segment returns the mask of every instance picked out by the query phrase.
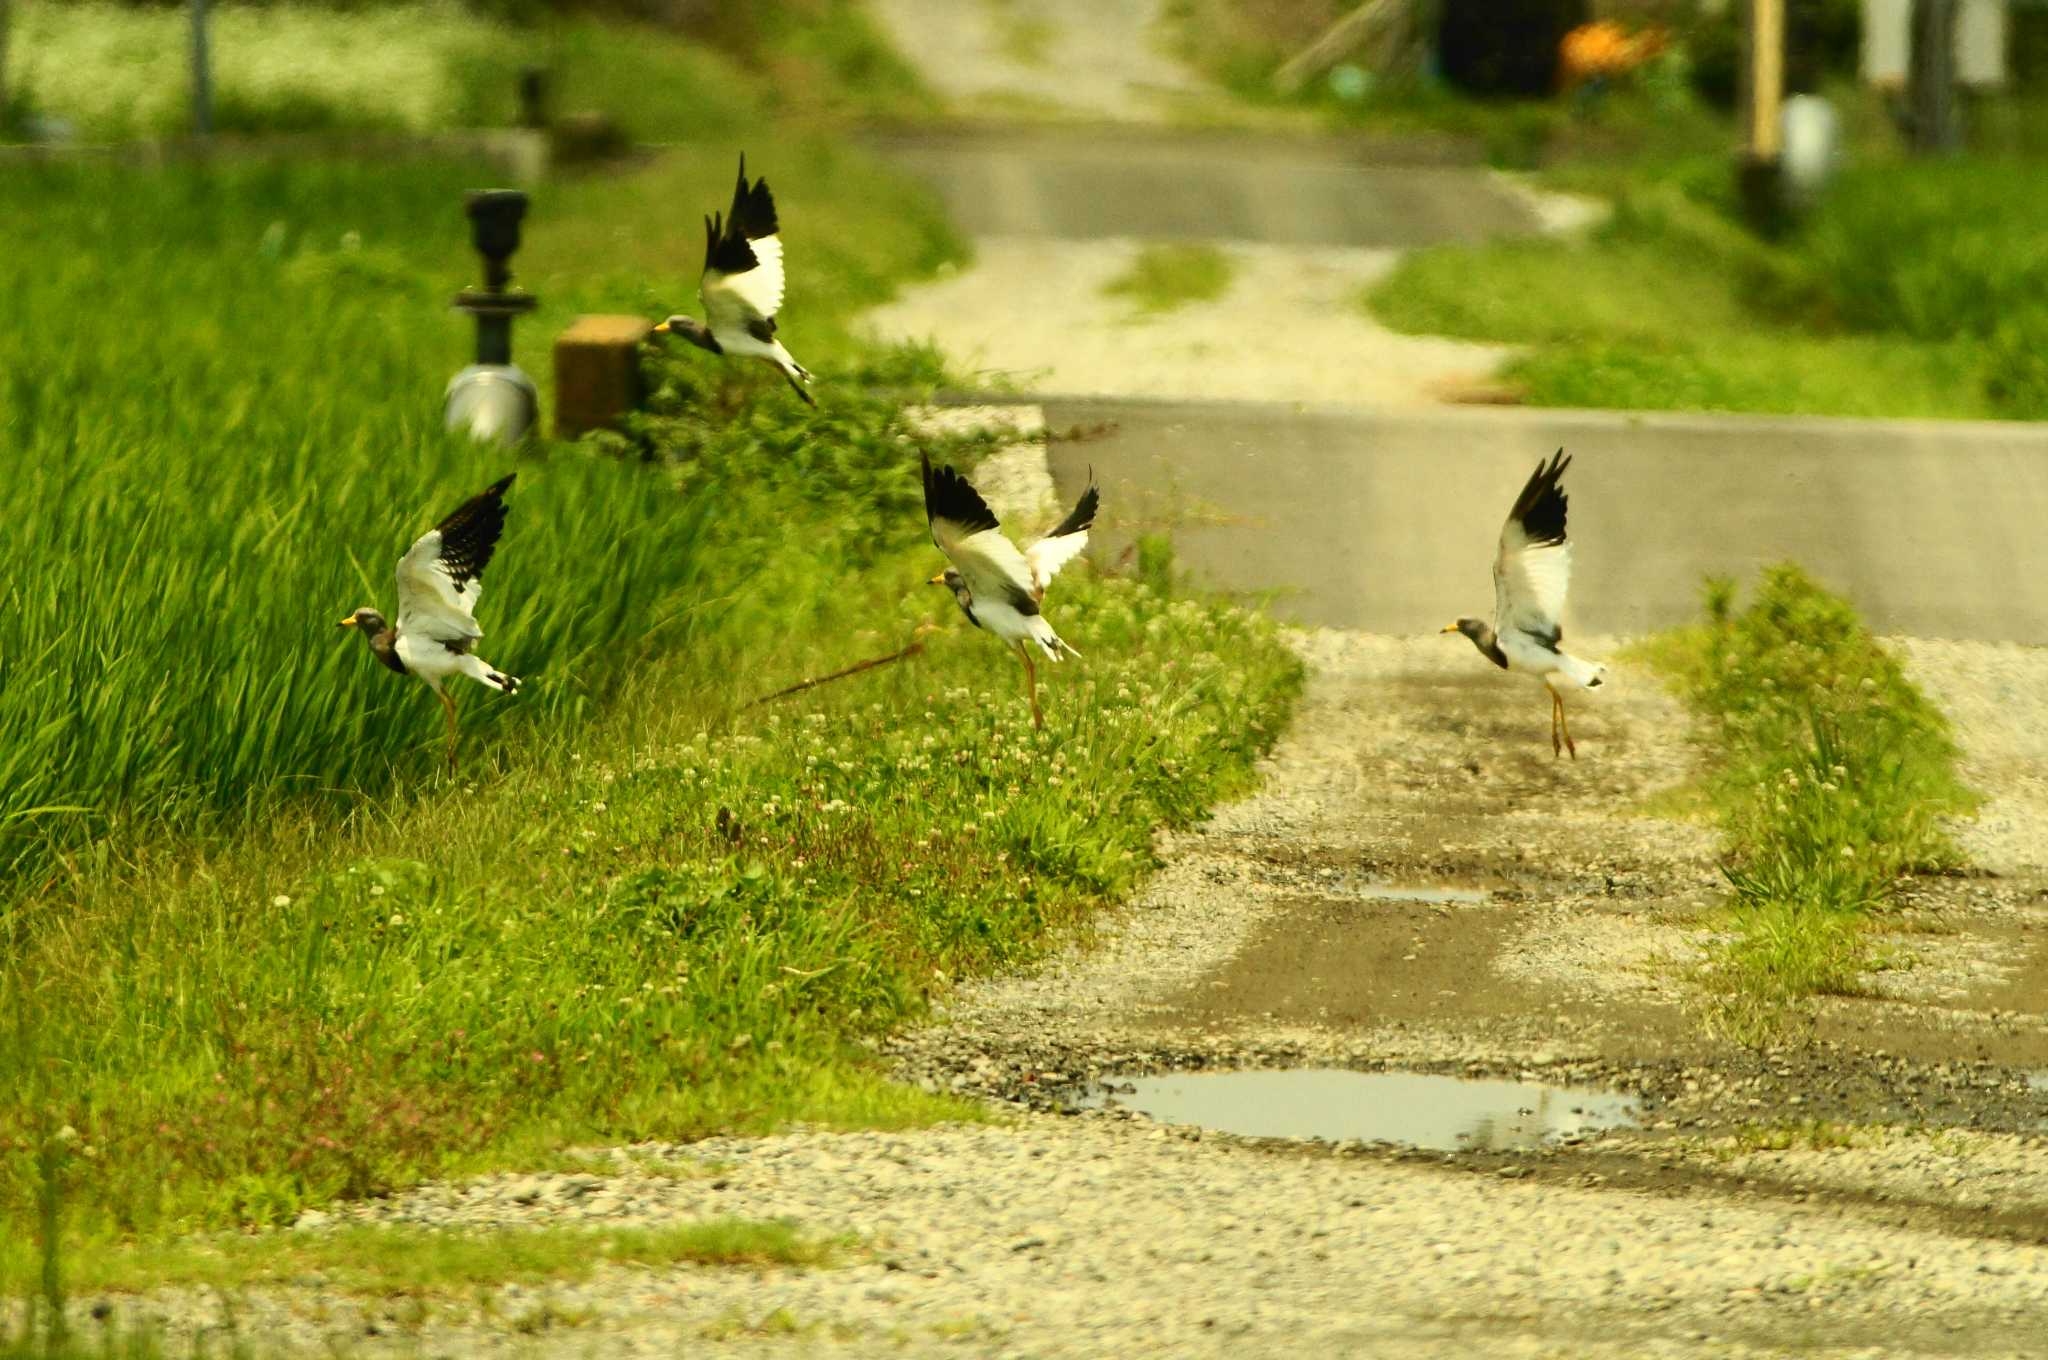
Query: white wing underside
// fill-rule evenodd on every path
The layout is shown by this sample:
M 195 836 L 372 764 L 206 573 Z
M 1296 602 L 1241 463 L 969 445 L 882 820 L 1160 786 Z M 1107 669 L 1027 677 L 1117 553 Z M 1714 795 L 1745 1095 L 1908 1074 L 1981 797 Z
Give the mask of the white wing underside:
M 977 602 L 1003 602 L 1018 594 L 1033 596 L 1033 571 L 1024 554 L 996 528 L 963 535 L 955 522 L 944 519 L 932 520 L 934 542 L 960 572 Z
M 1083 531 L 1040 540 L 1022 553 L 1028 568 L 1030 584 L 1034 597 L 1041 597 L 1052 579 L 1059 570 L 1084 550 L 1088 539 L 1087 531 Z
M 782 249 L 778 236 L 769 236 L 748 241 L 757 262 L 753 269 L 731 274 L 708 268 L 700 280 L 700 297 L 706 313 L 706 322 L 725 344 L 724 336 L 748 334 L 750 324 L 775 318 L 781 306 L 785 289 Z
M 441 561 L 442 535 L 437 528 L 422 535 L 399 561 L 396 572 L 398 611 L 396 626 L 401 638 L 408 634 L 450 642 L 470 643 L 483 636 L 473 612 L 481 591 L 480 577 L 458 586 Z
M 1517 523 L 1510 521 L 1503 529 L 1494 569 L 1496 593 L 1495 631 L 1504 638 L 1512 631 L 1529 635 L 1552 647 L 1560 629 L 1570 577 L 1570 542 L 1546 545 L 1531 544 Z

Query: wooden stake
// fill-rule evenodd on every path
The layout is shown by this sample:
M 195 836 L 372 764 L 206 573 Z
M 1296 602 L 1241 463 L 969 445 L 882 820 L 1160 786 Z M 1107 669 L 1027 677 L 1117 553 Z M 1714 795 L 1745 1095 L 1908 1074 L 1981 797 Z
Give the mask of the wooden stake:
M 1783 95 L 1785 43 L 1785 21 L 1784 0 L 1751 0 L 1749 152 L 1754 161 L 1775 162 L 1781 154 L 1781 114 Z

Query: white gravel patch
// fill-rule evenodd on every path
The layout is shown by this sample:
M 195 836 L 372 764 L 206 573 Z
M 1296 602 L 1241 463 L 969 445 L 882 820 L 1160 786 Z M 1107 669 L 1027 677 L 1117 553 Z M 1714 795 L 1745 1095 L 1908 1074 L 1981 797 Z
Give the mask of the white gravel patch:
M 1238 242 L 1221 246 L 1236 264 L 1231 284 L 1222 298 L 1150 316 L 1136 315 L 1127 300 L 1105 294 L 1103 288 L 1126 270 L 1144 243 L 1131 239 L 1072 241 L 1033 237 L 982 237 L 972 268 L 903 291 L 896 300 L 867 314 L 866 321 L 883 340 L 933 341 L 959 362 L 1001 382 L 1065 396 L 1234 399 L 1405 406 L 1436 403 L 1443 391 L 1483 382 L 1512 351 L 1506 347 L 1398 334 L 1375 322 L 1360 304 L 1361 293 L 1391 270 L 1399 252 L 1377 249 L 1294 247 Z
M 1963 755 L 1963 778 L 1987 798 L 1977 817 L 1959 822 L 1954 832 L 1969 858 L 1978 866 L 2000 874 L 2041 873 L 2048 864 L 2048 649 L 2003 643 L 1895 638 L 1886 640 L 1904 660 L 1908 674 L 1951 718 Z
M 352 1354 L 673 1356 L 757 1354 L 767 1341 L 742 1330 L 767 1320 L 794 1333 L 770 1348 L 814 1355 L 1173 1356 L 1762 1356 L 1795 1327 L 1811 1356 L 1950 1355 L 1959 1330 L 1972 1356 L 2028 1355 L 2048 1281 L 2048 1251 L 1852 1222 L 1801 1206 L 1705 1204 L 1342 1157 L 1284 1158 L 1099 1120 L 1035 1119 L 1016 1127 L 963 1127 L 908 1134 L 798 1135 L 635 1150 L 700 1174 L 539 1177 L 425 1190 L 389 1203 L 356 1206 L 347 1217 L 460 1226 L 774 1216 L 863 1241 L 861 1259 L 841 1269 L 609 1269 L 587 1283 L 500 1290 L 489 1318 L 468 1298 L 442 1300 L 408 1323 L 393 1324 L 391 1305 L 310 1291 L 266 1292 L 232 1302 L 243 1334 L 309 1348 L 348 1336 Z M 193 1297 L 134 1306 L 130 1316 L 156 1314 L 183 1335 L 220 1313 L 221 1302 Z M 574 1325 L 528 1337 L 511 1322 L 551 1314 Z

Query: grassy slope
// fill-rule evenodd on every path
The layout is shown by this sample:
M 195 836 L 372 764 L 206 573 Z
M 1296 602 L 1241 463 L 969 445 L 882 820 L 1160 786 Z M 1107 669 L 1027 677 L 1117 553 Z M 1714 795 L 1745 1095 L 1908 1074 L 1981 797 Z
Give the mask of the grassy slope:
M 0 1106 L 0 1208 L 11 1228 L 29 1221 L 47 1153 L 73 1237 L 288 1219 L 303 1206 L 444 1171 L 535 1158 L 566 1140 L 927 1119 L 961 1107 L 884 1083 L 856 1041 L 910 1015 L 954 975 L 1016 961 L 1146 871 L 1152 826 L 1183 823 L 1238 787 L 1285 712 L 1297 669 L 1263 626 L 1148 584 L 1063 576 L 1054 613 L 1089 659 L 1049 676 L 1050 730 L 1030 732 L 1014 666 L 931 588 L 910 437 L 893 405 L 832 384 L 815 417 L 756 376 L 684 354 L 656 363 L 657 408 L 639 434 L 672 461 L 647 467 L 564 448 L 525 465 L 485 611 L 492 658 L 534 680 L 533 705 L 466 695 L 469 765 L 449 780 L 433 758 L 434 708 L 332 630 L 341 608 L 384 593 L 389 560 L 434 506 L 474 488 L 504 460 L 432 429 L 439 382 L 466 346 L 440 299 L 469 269 L 455 197 L 472 172 L 434 165 L 367 171 L 249 165 L 126 177 L 77 168 L 10 180 L 5 191 L 40 220 L 35 250 L 5 257 L 38 351 L 9 355 L 0 417 L 27 454 L 5 464 L 29 557 L 7 576 L 50 611 L 39 663 L 62 680 L 7 701 L 99 811 L 94 840 L 9 888 L 0 982 L 0 1086 L 27 1098 Z M 825 373 L 855 377 L 873 361 L 845 330 L 851 310 L 952 249 L 921 199 L 823 140 L 762 128 L 792 229 L 790 342 Z M 573 308 L 631 306 L 684 280 L 645 282 L 729 178 L 733 147 L 713 145 L 624 181 L 567 183 L 538 195 L 520 275 L 549 298 L 526 343 Z M 923 621 L 940 625 L 917 660 L 763 710 L 735 711 L 739 700 L 898 646 Z M 105 326 L 103 264 L 124 240 L 165 291 L 144 325 Z M 70 760 L 84 714 L 156 780 L 109 786 L 102 754 Z M 311 759 L 329 761 L 312 796 L 279 797 Z M 111 243 L 93 255 L 62 247 L 69 232 Z M 178 739 L 135 741 L 138 721 Z M 78 585 L 55 592 L 51 561 Z
M 1710 726 L 1714 755 L 1708 798 L 1729 838 L 1734 937 L 1717 954 L 1709 973 L 1720 994 L 1719 1018 L 1744 1037 L 1767 1033 L 1787 1002 L 1815 993 L 1853 993 L 1870 961 L 1862 937 L 1871 913 L 1886 904 L 1901 874 L 1953 865 L 1958 855 L 1942 830 L 1942 819 L 1975 805 L 1956 773 L 1957 750 L 1945 718 L 1916 688 L 1847 604 L 1791 565 L 1767 571 L 1749 605 L 1738 611 L 1728 582 L 1710 584 L 1704 623 L 1650 642 L 1642 649 Z
M 1847 169 L 1801 230 L 1777 246 L 1760 243 L 1735 224 L 1726 154 L 1669 145 L 1647 159 L 1568 163 L 1549 172 L 1554 185 L 1606 195 L 1617 207 L 1612 220 L 1581 239 L 1518 241 L 1417 252 L 1364 300 L 1379 320 L 1406 331 L 1527 345 L 1530 351 L 1508 370 L 1535 405 L 1802 412 L 1875 417 L 2038 418 L 2048 414 L 2048 308 L 2039 301 L 2047 264 L 2034 227 L 2048 203 L 2038 157 L 1993 154 L 1939 165 L 1902 162 L 1871 137 L 1864 161 Z

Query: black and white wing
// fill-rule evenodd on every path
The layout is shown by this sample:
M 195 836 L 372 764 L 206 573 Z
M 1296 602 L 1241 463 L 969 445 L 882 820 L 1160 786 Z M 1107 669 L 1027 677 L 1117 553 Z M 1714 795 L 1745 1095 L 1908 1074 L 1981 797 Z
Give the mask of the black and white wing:
M 481 591 L 481 573 L 490 561 L 504 526 L 506 511 L 503 496 L 517 474 L 509 474 L 469 500 L 416 540 L 397 565 L 398 614 L 396 627 L 401 635 L 424 636 L 452 644 L 468 644 L 483 636 L 473 614 Z
M 1567 498 L 1560 479 L 1572 460 L 1560 449 L 1551 459 L 1540 463 L 1525 485 L 1503 527 L 1494 568 L 1496 595 L 1496 633 L 1504 637 L 1514 630 L 1526 635 L 1554 650 L 1561 640 L 1561 623 L 1569 582 L 1571 549 L 1566 537 Z
M 1069 515 L 1043 538 L 1024 550 L 1034 597 L 1041 599 L 1052 578 L 1065 565 L 1085 549 L 1089 532 L 1098 509 L 1099 497 L 1091 469 L 1089 485 Z
M 764 177 L 749 185 L 741 156 L 737 185 L 729 214 L 706 217 L 707 249 L 699 293 L 713 334 L 738 335 L 743 333 L 764 344 L 773 339 L 784 292 L 784 268 L 775 205 Z
M 935 545 L 961 574 L 976 600 L 1001 602 L 1026 615 L 1038 613 L 1032 585 L 1032 569 L 1025 556 L 1000 530 L 998 521 L 974 487 L 951 466 L 934 467 L 927 456 L 921 455 L 924 490 L 929 529 Z

